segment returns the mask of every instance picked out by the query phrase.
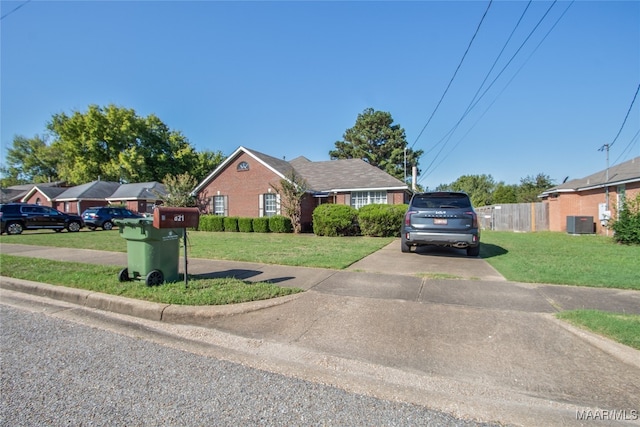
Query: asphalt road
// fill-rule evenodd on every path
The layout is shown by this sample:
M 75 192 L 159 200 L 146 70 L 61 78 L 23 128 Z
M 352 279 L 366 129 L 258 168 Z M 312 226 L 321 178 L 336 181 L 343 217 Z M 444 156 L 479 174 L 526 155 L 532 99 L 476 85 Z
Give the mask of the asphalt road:
M 345 391 L 341 389 L 248 367 L 212 356 L 215 349 L 181 340 L 158 329 L 153 329 L 124 317 L 47 302 L 36 297 L 4 297 L 0 309 L 2 324 L 0 331 L 1 356 L 0 423 L 7 426 L 117 425 L 136 426 L 254 425 L 395 426 L 487 426 L 491 424 L 456 419 L 449 415 L 420 406 L 383 400 Z

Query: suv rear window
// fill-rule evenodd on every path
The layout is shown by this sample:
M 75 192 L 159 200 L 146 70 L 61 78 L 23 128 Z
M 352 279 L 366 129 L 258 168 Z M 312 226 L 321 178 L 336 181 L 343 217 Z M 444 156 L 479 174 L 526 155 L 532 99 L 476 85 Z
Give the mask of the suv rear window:
M 454 208 L 468 209 L 471 208 L 471 203 L 469 198 L 466 194 L 456 193 L 444 193 L 442 194 L 432 194 L 414 197 L 412 203 L 412 207 L 425 209 Z

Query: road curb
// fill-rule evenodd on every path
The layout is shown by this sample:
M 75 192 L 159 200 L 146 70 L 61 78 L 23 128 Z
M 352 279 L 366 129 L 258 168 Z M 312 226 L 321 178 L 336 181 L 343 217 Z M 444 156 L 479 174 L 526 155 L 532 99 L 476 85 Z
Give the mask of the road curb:
M 156 321 L 160 321 L 168 323 L 196 325 L 202 326 L 206 325 L 213 319 L 246 313 L 283 304 L 299 297 L 304 293 L 296 294 L 265 300 L 227 305 L 213 306 L 195 306 L 164 304 L 144 301 L 113 295 L 26 280 L 0 276 L 0 288 L 58 300 L 90 308 Z

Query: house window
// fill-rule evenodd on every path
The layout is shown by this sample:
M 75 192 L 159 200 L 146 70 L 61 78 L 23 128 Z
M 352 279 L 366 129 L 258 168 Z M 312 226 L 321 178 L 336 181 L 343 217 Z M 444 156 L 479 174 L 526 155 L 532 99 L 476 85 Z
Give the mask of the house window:
M 386 191 L 363 191 L 359 192 L 351 192 L 351 206 L 357 209 L 363 206 L 371 204 L 387 204 L 387 195 Z
M 214 196 L 213 201 L 213 214 L 216 215 L 223 216 L 225 215 L 226 207 L 226 196 Z
M 276 194 L 268 193 L 269 194 L 264 194 L 264 216 L 272 216 L 277 214 L 277 198 Z

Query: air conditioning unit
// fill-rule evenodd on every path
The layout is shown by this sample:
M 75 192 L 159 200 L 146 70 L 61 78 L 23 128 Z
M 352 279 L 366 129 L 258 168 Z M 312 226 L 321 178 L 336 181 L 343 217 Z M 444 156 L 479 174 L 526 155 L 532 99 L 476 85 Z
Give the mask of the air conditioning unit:
M 567 233 L 572 234 L 595 234 L 593 216 L 567 216 Z

